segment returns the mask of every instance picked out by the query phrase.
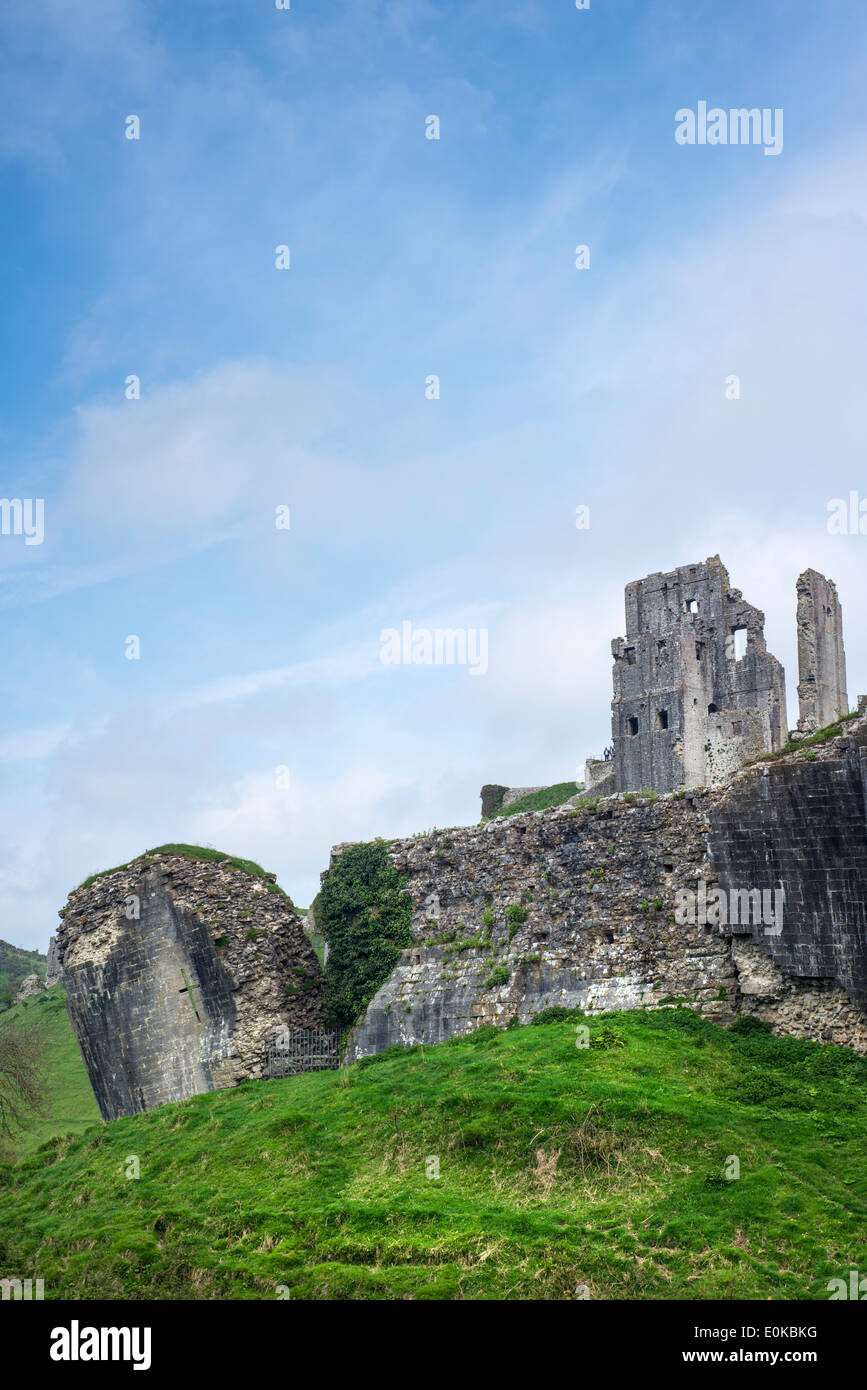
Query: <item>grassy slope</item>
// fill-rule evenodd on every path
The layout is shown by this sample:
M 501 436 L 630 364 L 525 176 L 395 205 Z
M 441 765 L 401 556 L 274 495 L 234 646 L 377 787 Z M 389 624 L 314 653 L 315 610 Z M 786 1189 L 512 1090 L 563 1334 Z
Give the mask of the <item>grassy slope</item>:
M 27 1155 L 55 1135 L 72 1131 L 79 1132 L 100 1120 L 98 1109 L 66 1009 L 64 987 L 57 985 L 20 1003 L 0 1015 L 0 1029 L 21 1020 L 44 1025 L 49 1058 L 51 1087 L 46 1117 L 37 1119 L 12 1139 L 12 1148 L 17 1156 Z
M 681 1010 L 617 1015 L 588 1021 L 593 1039 L 620 1038 L 626 1046 L 575 1048 L 575 1021 L 521 1028 L 379 1058 L 342 1071 L 246 1085 L 234 1091 L 207 1094 L 49 1145 L 16 1169 L 0 1171 L 0 1265 L 44 1277 L 47 1297 L 271 1298 L 284 1283 L 294 1298 L 569 1298 L 580 1283 L 602 1298 L 827 1298 L 826 1280 L 867 1262 L 867 1163 L 863 1135 L 867 1113 L 867 1065 L 843 1049 L 727 1032 Z M 725 1181 L 722 1166 L 732 1153 L 740 1158 L 740 1180 Z M 141 1161 L 140 1180 L 125 1180 L 125 1162 L 134 1153 Z M 439 1155 L 440 1180 L 424 1176 L 429 1155 Z
M 583 789 L 583 784 L 572 781 L 553 785 L 538 792 L 530 794 L 497 811 L 496 816 L 507 816 L 545 809 L 561 805 Z

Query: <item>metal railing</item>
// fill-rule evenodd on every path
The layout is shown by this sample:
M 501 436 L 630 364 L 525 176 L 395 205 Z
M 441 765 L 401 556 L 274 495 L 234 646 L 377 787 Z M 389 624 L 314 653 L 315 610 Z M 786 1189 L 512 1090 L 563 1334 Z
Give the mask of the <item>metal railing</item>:
M 342 1032 L 318 1029 L 306 1030 L 292 1030 L 286 1029 L 265 1038 L 263 1046 L 263 1080 L 322 1070 L 339 1069 L 342 1059 Z

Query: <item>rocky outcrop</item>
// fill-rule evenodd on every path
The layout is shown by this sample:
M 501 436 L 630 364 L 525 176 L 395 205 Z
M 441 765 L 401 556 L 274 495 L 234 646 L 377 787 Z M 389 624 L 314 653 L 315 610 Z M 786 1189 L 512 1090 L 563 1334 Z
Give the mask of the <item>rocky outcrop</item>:
M 321 973 L 318 960 L 290 900 L 277 887 L 272 876 L 258 877 L 225 861 L 213 862 L 158 852 L 98 878 L 71 894 L 56 938 L 66 984 L 68 1010 L 103 1118 L 111 1119 L 260 1075 L 264 1035 L 277 1028 L 309 1028 L 321 1025 Z
M 16 998 L 16 1002 L 20 1002 L 30 997 L 43 991 L 45 987 L 44 981 L 36 974 L 31 974 L 25 978 L 19 988 Z

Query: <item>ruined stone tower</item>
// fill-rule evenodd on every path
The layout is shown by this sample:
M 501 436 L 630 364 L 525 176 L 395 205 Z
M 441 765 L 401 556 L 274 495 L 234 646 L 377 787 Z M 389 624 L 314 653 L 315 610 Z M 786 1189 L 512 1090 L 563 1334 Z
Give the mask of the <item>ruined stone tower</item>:
M 842 611 L 835 584 L 814 570 L 806 569 L 797 580 L 797 619 L 799 682 L 798 686 L 799 708 L 798 729 L 807 733 L 823 728 L 848 711 L 846 669 L 842 630 Z
M 259 869 L 213 854 L 209 860 L 174 852 L 167 846 L 86 883 L 70 895 L 56 939 L 67 990 L 67 1007 L 102 1117 L 108 1120 L 260 1076 L 264 1035 L 277 1028 L 313 1028 L 322 1025 L 321 973 L 318 961 L 290 899 Z
M 744 601 L 740 591 L 731 588 L 728 573 L 717 555 L 703 562 L 648 576 L 625 587 L 626 637 L 614 639 L 612 722 L 616 791 L 666 790 L 716 784 L 750 757 L 782 747 L 787 738 L 785 678 L 782 666 L 767 650 L 763 632 L 764 614 Z

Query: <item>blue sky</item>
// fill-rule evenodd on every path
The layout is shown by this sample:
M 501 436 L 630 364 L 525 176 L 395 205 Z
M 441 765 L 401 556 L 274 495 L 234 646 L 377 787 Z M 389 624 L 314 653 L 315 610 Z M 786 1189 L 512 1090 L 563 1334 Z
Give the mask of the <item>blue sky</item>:
M 4 631 L 0 765 L 0 937 L 44 949 L 68 890 L 89 873 L 168 840 L 203 842 L 259 860 L 306 906 L 335 842 L 473 821 L 483 781 L 529 784 L 565 779 L 609 740 L 610 639 L 622 632 L 625 582 L 719 552 L 746 598 L 766 611 L 768 645 L 786 664 L 791 720 L 796 716 L 794 578 L 809 563 L 836 579 L 843 604 L 851 699 L 866 689 L 864 537 L 827 534 L 828 499 L 866 490 L 867 13 L 847 3 L 636 3 L 486 0 L 295 0 L 286 12 L 267 1 L 37 0 L 0 15 L 0 179 L 4 349 L 0 388 L 0 495 L 45 498 L 44 544 L 0 535 L 0 594 Z M 416 625 L 487 628 L 490 671 L 381 665 L 379 633 L 408 619 Z M 676 144 L 674 111 L 698 103 L 784 109 L 784 151 Z M 575 270 L 575 245 L 591 246 L 590 269 Z M 576 505 L 591 506 L 590 530 L 575 530 Z M 291 530 L 274 528 L 277 505 L 291 506 Z M 290 245 L 291 270 L 275 269 L 277 245 Z M 127 635 L 140 637 L 141 660 L 124 658 Z M 725 399 L 728 374 L 741 377 L 741 399 Z M 123 137 L 128 115 L 140 116 L 141 139 Z M 141 377 L 141 399 L 124 398 L 129 374 Z M 424 139 L 428 115 L 440 117 L 440 140 Z M 425 379 L 436 373 L 441 398 L 426 399 Z

